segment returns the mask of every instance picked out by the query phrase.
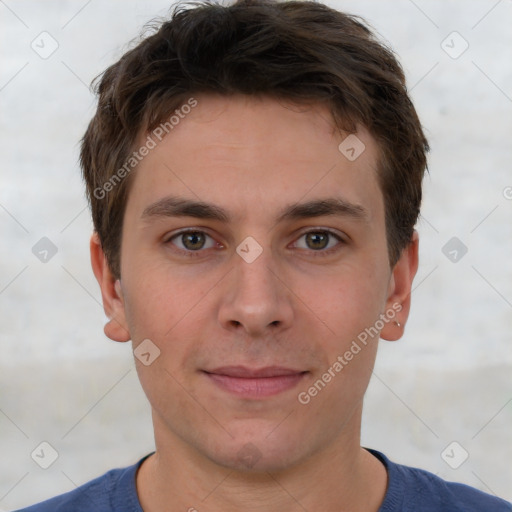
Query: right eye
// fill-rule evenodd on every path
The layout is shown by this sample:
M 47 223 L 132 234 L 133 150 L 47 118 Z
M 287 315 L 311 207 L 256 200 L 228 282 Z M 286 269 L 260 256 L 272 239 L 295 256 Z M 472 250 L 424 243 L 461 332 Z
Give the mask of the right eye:
M 197 230 L 187 230 L 176 233 L 165 242 L 170 243 L 175 246 L 181 251 L 191 256 L 195 253 L 202 252 L 203 249 L 210 249 L 220 245 L 209 235 L 203 231 Z

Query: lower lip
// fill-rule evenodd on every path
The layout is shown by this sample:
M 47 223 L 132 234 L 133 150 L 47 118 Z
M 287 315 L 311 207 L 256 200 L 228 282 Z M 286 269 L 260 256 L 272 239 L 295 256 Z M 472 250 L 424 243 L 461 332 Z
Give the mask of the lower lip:
M 205 373 L 216 385 L 224 390 L 245 398 L 261 398 L 275 395 L 293 388 L 302 380 L 306 372 L 295 374 L 271 377 L 253 378 L 241 378 L 209 373 Z

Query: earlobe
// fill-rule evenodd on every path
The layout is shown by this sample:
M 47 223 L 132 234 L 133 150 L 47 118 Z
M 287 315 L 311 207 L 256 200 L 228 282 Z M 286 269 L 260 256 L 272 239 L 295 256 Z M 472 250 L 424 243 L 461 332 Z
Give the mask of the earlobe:
M 401 338 L 403 334 L 405 324 L 409 315 L 411 299 L 412 284 L 418 268 L 418 259 L 419 237 L 418 233 L 414 231 L 411 241 L 408 246 L 404 249 L 398 261 L 394 266 L 390 280 L 388 295 L 386 303 L 386 316 L 391 319 L 383 328 L 380 335 L 381 338 L 390 341 L 395 341 Z
M 126 320 L 124 304 L 120 280 L 115 278 L 111 272 L 107 259 L 104 253 L 97 233 L 96 232 L 91 236 L 90 245 L 91 263 L 93 271 L 101 290 L 103 305 L 105 313 L 109 319 L 104 328 L 105 335 L 114 341 L 125 342 L 131 339 Z

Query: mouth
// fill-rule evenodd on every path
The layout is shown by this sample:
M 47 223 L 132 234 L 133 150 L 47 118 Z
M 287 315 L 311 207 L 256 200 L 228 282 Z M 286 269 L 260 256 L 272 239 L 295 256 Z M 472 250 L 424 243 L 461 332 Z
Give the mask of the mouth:
M 309 372 L 283 367 L 268 367 L 257 369 L 253 369 L 241 366 L 227 366 L 203 372 L 212 383 L 223 390 L 243 398 L 261 398 L 275 395 L 294 388 L 304 377 Z

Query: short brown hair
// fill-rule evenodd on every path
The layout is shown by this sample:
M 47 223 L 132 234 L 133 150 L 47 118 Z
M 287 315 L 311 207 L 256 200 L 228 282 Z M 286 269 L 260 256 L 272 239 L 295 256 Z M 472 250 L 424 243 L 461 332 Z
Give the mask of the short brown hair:
M 228 6 L 203 2 L 177 5 L 170 20 L 163 22 L 153 34 L 143 40 L 101 75 L 95 89 L 99 97 L 97 110 L 82 140 L 80 159 L 95 228 L 113 274 L 120 278 L 120 253 L 123 218 L 132 176 L 119 171 L 130 157 L 139 136 L 154 129 L 195 93 L 237 94 L 254 95 L 303 102 L 327 103 L 337 127 L 349 133 L 356 131 L 356 124 L 363 124 L 376 140 L 380 150 L 378 177 L 384 199 L 389 260 L 393 266 L 410 241 L 419 212 L 428 145 L 415 110 L 407 93 L 403 70 L 391 50 L 377 40 L 361 19 L 312 1 L 239 0 Z

